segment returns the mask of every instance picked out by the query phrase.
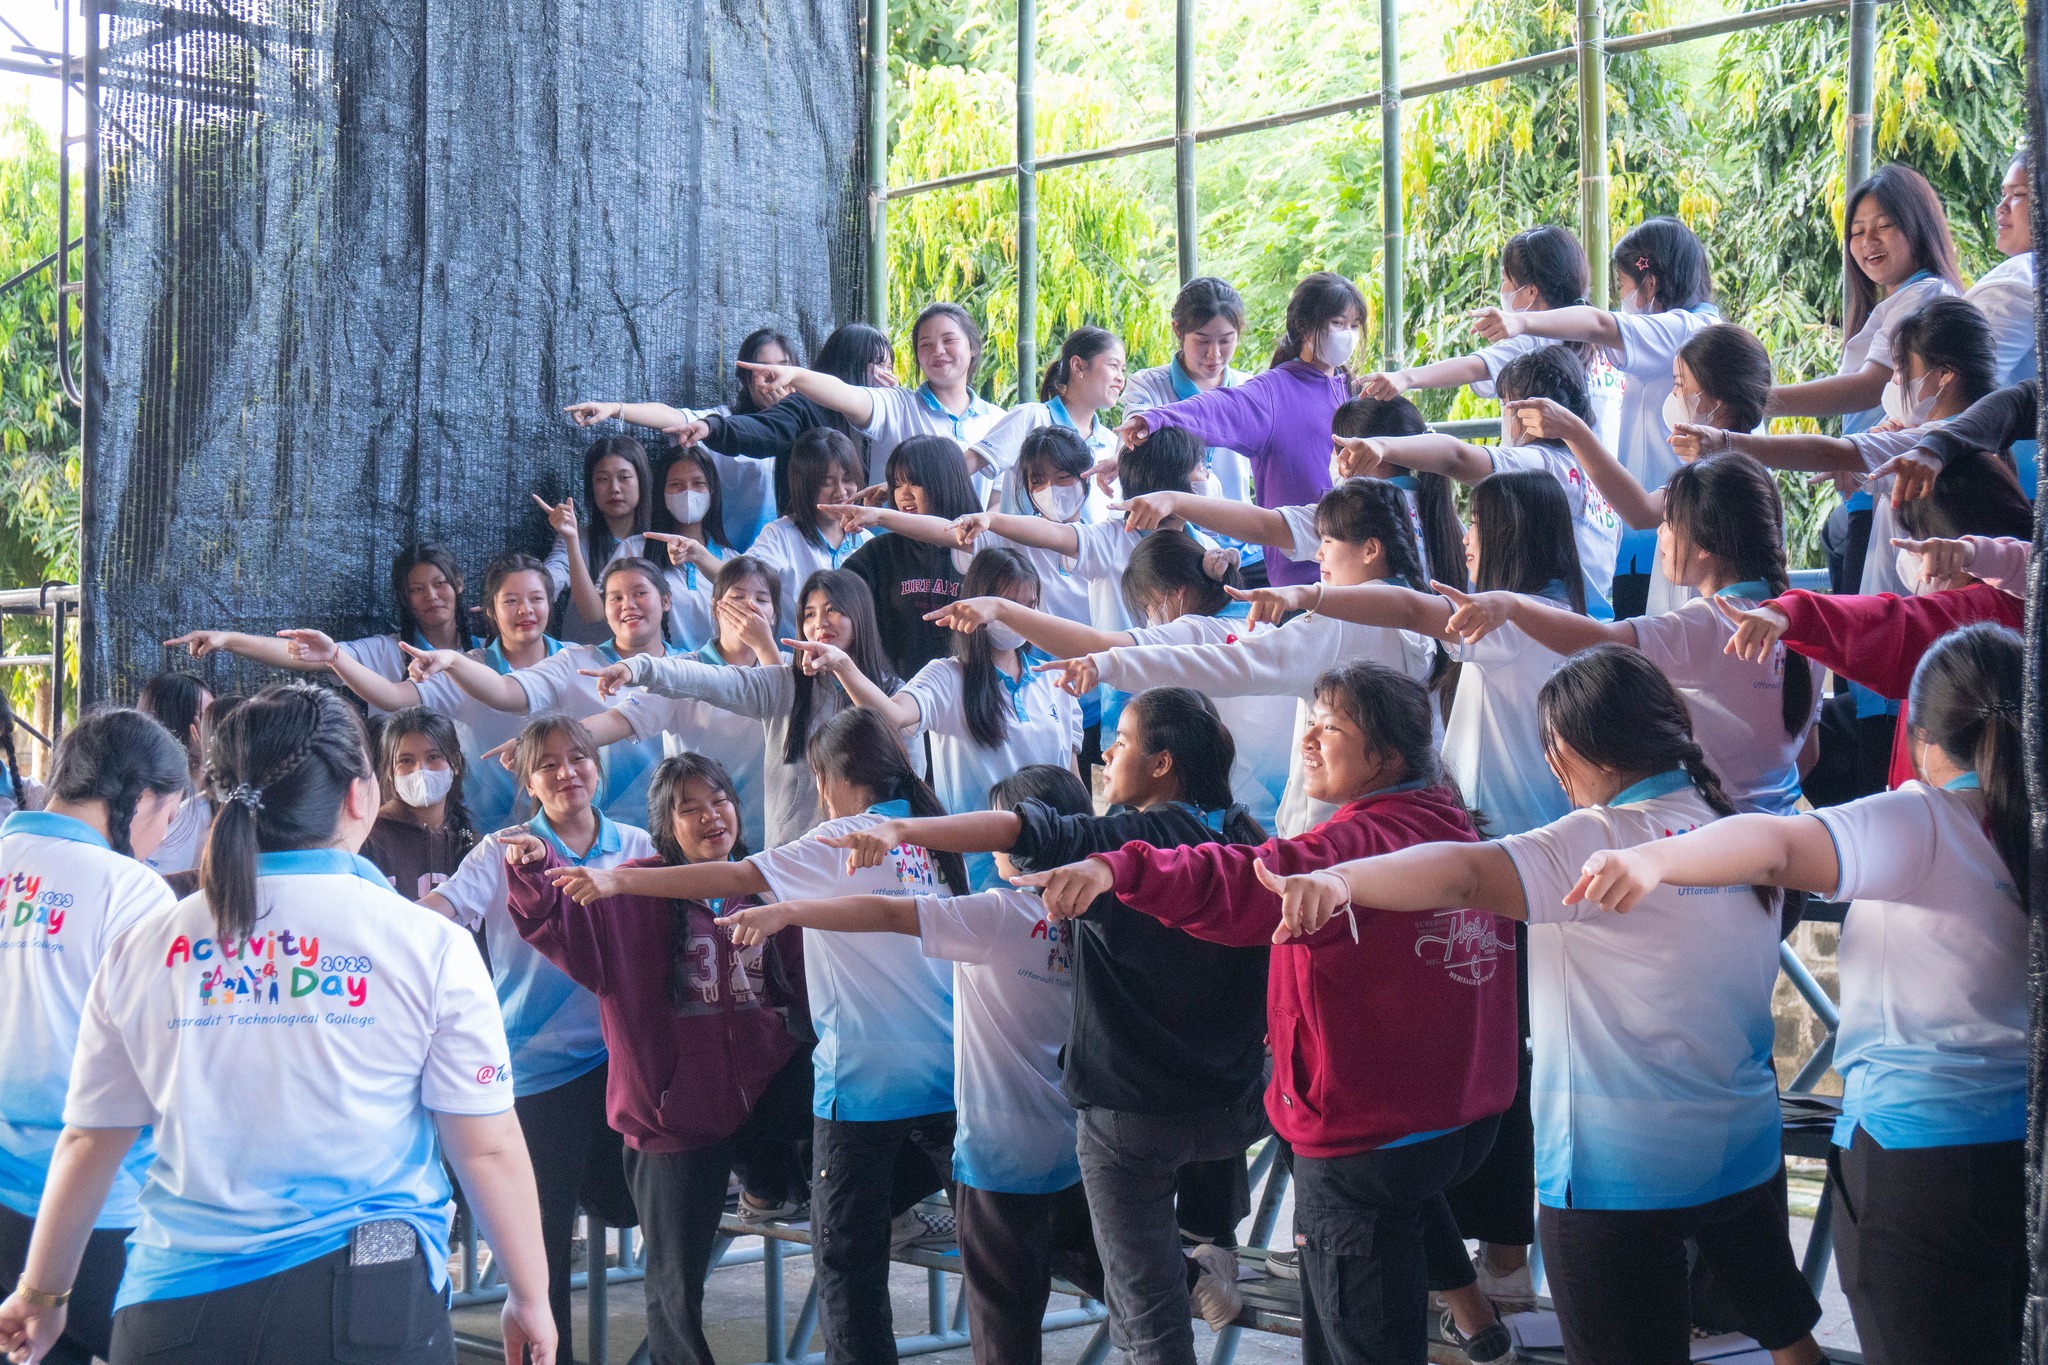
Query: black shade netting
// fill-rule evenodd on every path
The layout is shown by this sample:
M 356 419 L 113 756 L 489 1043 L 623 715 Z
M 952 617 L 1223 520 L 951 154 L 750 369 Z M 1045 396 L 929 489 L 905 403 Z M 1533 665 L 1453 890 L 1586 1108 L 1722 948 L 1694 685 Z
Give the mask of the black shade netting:
M 101 1 L 107 22 L 99 110 L 93 414 L 87 424 L 85 695 L 124 696 L 173 659 L 159 642 L 199 626 L 260 632 L 312 624 L 343 639 L 393 628 L 389 562 L 418 539 L 452 546 L 476 601 L 485 562 L 504 547 L 544 553 L 551 537 L 529 494 L 581 496 L 582 434 L 560 412 L 580 397 L 650 398 L 693 407 L 728 401 L 740 338 L 772 322 L 812 347 L 859 303 L 863 153 L 859 14 L 851 0 L 248 0 Z M 219 686 L 251 686 L 262 673 L 225 659 L 208 666 Z

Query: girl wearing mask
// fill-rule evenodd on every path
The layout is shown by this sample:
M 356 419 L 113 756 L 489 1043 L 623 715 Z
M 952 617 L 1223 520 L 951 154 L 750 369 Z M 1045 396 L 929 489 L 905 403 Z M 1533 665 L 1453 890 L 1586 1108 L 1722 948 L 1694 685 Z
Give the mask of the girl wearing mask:
M 1193 432 L 1204 443 L 1243 451 L 1253 470 L 1258 505 L 1266 508 L 1313 503 L 1330 487 L 1329 444 L 1333 415 L 1350 394 L 1345 369 L 1357 347 L 1365 309 L 1362 295 L 1346 277 L 1321 271 L 1300 281 L 1289 300 L 1285 326 L 1267 371 L 1237 388 L 1216 390 L 1126 418 L 1121 433 L 1125 444 L 1134 446 L 1153 432 L 1176 426 Z M 1277 585 L 1317 581 L 1314 567 L 1288 557 L 1280 545 L 1268 543 L 1262 550 L 1269 580 Z
M 627 437 L 604 437 L 593 443 L 584 456 L 583 501 L 591 510 L 589 524 L 581 524 L 574 499 L 551 505 L 536 494 L 533 498 L 546 515 L 557 539 L 544 563 L 556 596 L 567 593 L 567 602 L 557 629 L 562 639 L 579 644 L 598 643 L 605 638 L 605 620 L 599 578 L 614 559 L 646 556 L 644 533 L 650 529 L 656 491 L 646 454 L 639 442 Z
M 395 711 L 380 725 L 377 744 L 377 768 L 380 785 L 387 796 L 363 848 L 363 856 L 382 870 L 399 894 L 415 902 L 454 875 L 466 854 L 479 838 L 479 830 L 464 801 L 465 762 L 455 725 L 448 717 L 420 706 Z
M 724 533 L 723 493 L 718 466 L 711 453 L 700 448 L 682 448 L 670 454 L 662 476 L 663 494 L 644 539 L 649 544 L 650 558 L 667 564 L 671 602 L 668 633 L 669 642 L 686 651 L 700 648 L 716 634 L 713 585 L 721 566 L 737 553 Z

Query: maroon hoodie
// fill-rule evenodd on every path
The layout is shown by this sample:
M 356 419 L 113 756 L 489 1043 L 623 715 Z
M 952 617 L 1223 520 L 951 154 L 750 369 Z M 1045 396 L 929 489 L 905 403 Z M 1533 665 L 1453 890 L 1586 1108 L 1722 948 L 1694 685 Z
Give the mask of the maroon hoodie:
M 1490 913 L 1464 909 L 1412 915 L 1357 906 L 1355 943 L 1351 917 L 1341 912 L 1317 934 L 1272 949 L 1266 1009 L 1274 1069 L 1266 1105 L 1275 1130 L 1303 1155 L 1316 1158 L 1348 1156 L 1419 1134 L 1449 1130 L 1508 1109 L 1516 1089 L 1517 991 L 1512 924 Z M 1349 803 L 1321 825 L 1294 839 L 1275 839 L 1257 847 L 1208 843 L 1161 850 L 1136 842 L 1100 857 L 1115 873 L 1115 894 L 1128 906 L 1204 939 L 1243 947 L 1267 943 L 1280 921 L 1280 900 L 1256 879 L 1255 858 L 1277 873 L 1300 873 L 1431 842 L 1477 840 L 1467 813 L 1449 787 L 1385 790 Z
M 608 1122 L 636 1150 L 663 1154 L 704 1149 L 729 1137 L 750 1113 L 769 1081 L 800 1047 L 760 987 L 759 950 L 736 950 L 704 902 L 625 895 L 582 906 L 554 887 L 543 874 L 562 862 L 551 847 L 542 861 L 508 870 L 508 910 L 523 937 L 571 978 L 598 996 L 609 1061 L 606 1101 Z M 677 953 L 678 916 L 687 919 L 685 952 Z M 658 857 L 621 864 L 626 867 L 664 866 Z

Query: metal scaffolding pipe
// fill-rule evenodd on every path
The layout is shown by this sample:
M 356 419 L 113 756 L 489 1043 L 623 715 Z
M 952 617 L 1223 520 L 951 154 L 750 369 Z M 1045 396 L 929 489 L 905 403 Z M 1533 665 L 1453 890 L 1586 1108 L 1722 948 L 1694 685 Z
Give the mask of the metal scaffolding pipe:
M 1398 0 L 1379 0 L 1381 116 L 1381 197 L 1383 242 L 1382 265 L 1382 346 L 1385 369 L 1398 369 L 1402 363 L 1405 320 L 1403 288 L 1403 218 Z
M 1849 8 L 1847 116 L 1848 120 L 1845 142 L 1847 187 L 1852 188 L 1871 174 L 1872 152 L 1872 121 L 1874 98 L 1875 0 L 1850 0 Z
M 1178 269 L 1182 285 L 1198 273 L 1198 237 L 1199 227 L 1194 134 L 1194 75 L 1196 27 L 1195 0 L 1177 0 L 1175 58 L 1175 195 Z
M 1606 124 L 1606 53 L 1602 0 L 1577 0 L 1577 52 L 1580 176 L 1580 238 L 1591 268 L 1590 299 L 1595 306 L 1604 307 L 1610 302 L 1608 198 L 1609 170 Z
M 866 67 L 868 118 L 868 184 L 866 194 L 868 241 L 866 318 L 869 324 L 886 332 L 888 307 L 887 221 L 888 117 L 888 0 L 868 0 L 866 15 Z
M 1035 341 L 1037 293 L 1037 168 L 1035 154 L 1035 106 L 1034 102 L 1036 37 L 1035 0 L 1019 0 L 1017 26 L 1016 125 L 1017 237 L 1017 358 L 1019 402 L 1034 399 L 1037 356 Z

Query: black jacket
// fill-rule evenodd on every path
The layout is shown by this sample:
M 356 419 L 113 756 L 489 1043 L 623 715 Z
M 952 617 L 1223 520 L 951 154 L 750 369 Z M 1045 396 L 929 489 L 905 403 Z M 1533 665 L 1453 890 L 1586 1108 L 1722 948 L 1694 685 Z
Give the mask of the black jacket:
M 953 631 L 923 620 L 924 614 L 950 604 L 959 596 L 962 582 L 950 549 L 895 534 L 880 534 L 849 556 L 843 566 L 866 581 L 873 595 L 879 631 L 886 652 L 900 677 L 910 679 L 927 663 L 950 655 Z
M 1219 946 L 1173 929 L 1105 894 L 1074 922 L 1074 993 L 1072 1030 L 1063 1057 L 1063 1091 L 1074 1106 L 1166 1114 L 1242 1104 L 1263 1082 L 1268 949 Z M 1029 799 L 1014 810 L 1023 825 L 1011 856 L 1023 871 L 1044 871 L 1137 841 L 1165 848 L 1214 841 L 1217 837 L 1190 808 L 1164 806 L 1099 816 L 1065 816 Z
M 723 454 L 775 460 L 775 492 L 778 515 L 788 514 L 787 462 L 791 445 L 807 430 L 822 426 L 849 434 L 866 465 L 866 441 L 843 416 L 800 394 L 791 394 L 770 407 L 745 415 L 710 414 L 704 418 L 710 432 L 704 444 Z
M 2015 442 L 2036 438 L 2039 386 L 2036 380 L 2026 380 L 1986 395 L 1947 423 L 1924 434 L 1913 453 L 1930 455 L 1944 466 L 1952 460 L 1979 452 L 2004 452 Z

